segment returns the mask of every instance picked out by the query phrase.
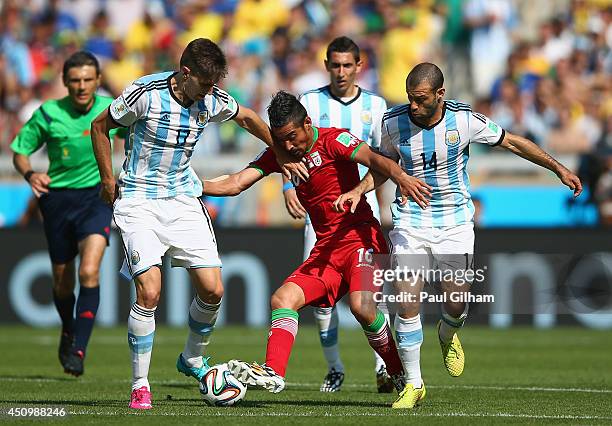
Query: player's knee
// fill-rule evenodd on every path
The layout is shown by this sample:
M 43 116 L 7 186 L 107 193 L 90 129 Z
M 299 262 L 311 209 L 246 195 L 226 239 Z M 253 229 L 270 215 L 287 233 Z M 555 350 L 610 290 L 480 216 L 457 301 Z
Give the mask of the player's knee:
M 82 265 L 79 269 L 79 282 L 81 286 L 88 287 L 94 287 L 98 285 L 99 277 L 99 270 L 97 267 L 90 265 Z
M 220 280 L 211 290 L 207 292 L 207 294 L 204 298 L 200 298 L 207 303 L 210 303 L 215 304 L 220 302 L 224 294 L 224 289 L 222 284 Z
M 160 291 L 156 289 L 146 289 L 142 288 L 138 293 L 137 297 L 138 301 L 138 304 L 148 309 L 152 309 L 158 305 L 160 296 Z
M 280 309 L 286 307 L 284 298 L 282 296 L 275 293 L 275 294 L 272 295 L 270 303 L 271 307 L 272 310 L 276 309 Z
M 414 317 L 420 313 L 420 304 L 414 303 L 401 303 L 397 305 L 397 310 L 396 314 L 401 316 L 403 318 L 410 318 Z
M 298 308 L 296 305 L 296 303 L 291 296 L 283 293 L 276 292 L 272 295 L 270 304 L 272 310 L 279 309 L 290 309 L 297 310 Z
M 462 302 L 452 302 L 447 300 L 444 304 L 443 308 L 445 313 L 453 317 L 458 318 L 463 315 L 466 311 L 466 303 Z

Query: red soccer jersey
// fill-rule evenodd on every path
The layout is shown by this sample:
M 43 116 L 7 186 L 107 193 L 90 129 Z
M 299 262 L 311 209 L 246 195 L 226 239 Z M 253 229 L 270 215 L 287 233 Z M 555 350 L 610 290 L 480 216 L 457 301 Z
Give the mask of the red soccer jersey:
M 358 224 L 377 222 L 366 199 L 363 195 L 354 214 L 347 211 L 340 213 L 334 211 L 332 205 L 340 195 L 353 189 L 360 181 L 358 166 L 353 160 L 358 150 L 366 144 L 345 130 L 336 128 L 314 128 L 314 143 L 304 156 L 310 177 L 306 182 L 294 176 L 293 182 L 298 198 L 310 216 L 312 224 L 319 242 L 345 228 Z M 248 166 L 258 169 L 264 176 L 276 172 L 282 172 L 272 150 L 268 148 Z

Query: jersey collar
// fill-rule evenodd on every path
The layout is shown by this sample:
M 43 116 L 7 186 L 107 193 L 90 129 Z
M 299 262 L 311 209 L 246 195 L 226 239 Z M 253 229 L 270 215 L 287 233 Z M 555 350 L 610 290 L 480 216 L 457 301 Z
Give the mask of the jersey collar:
M 317 127 L 313 126 L 312 125 L 313 131 L 313 140 L 311 144 L 309 146 L 306 151 L 306 154 L 310 153 L 310 152 L 317 141 L 319 136 L 319 131 Z
M 188 109 L 192 106 L 194 102 L 190 100 L 186 103 L 185 103 L 178 98 L 174 92 L 172 88 L 172 83 L 171 85 L 172 78 L 179 73 L 175 71 L 175 72 L 170 75 L 167 79 L 168 90 L 171 96 L 177 103 L 183 107 Z
M 442 114 L 439 120 L 430 126 L 423 126 L 417 123 L 413 118 L 409 107 L 407 112 L 411 122 L 418 127 L 419 127 L 425 130 L 430 130 L 436 126 L 440 123 L 441 123 L 445 116 L 446 108 L 446 101 L 443 102 L 443 107 Z
M 97 93 L 93 93 L 93 101 L 90 108 L 86 111 L 81 111 L 76 108 L 75 107 L 70 96 L 66 96 L 65 98 L 66 100 L 66 104 L 71 112 L 74 113 L 75 116 L 80 117 L 85 116 L 91 112 L 96 105 L 98 101 L 98 97 Z
M 361 88 L 358 85 L 358 91 L 355 97 L 346 102 L 334 95 L 331 90 L 331 85 L 327 85 L 329 86 L 325 86 L 327 91 L 328 92 L 330 97 L 345 106 L 349 105 L 356 101 L 360 96 L 362 92 Z

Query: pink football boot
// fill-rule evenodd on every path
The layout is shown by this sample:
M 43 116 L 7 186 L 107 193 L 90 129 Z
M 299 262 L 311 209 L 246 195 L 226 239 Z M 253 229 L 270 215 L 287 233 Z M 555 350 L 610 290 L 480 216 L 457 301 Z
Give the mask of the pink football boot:
M 132 391 L 130 401 L 129 408 L 143 410 L 147 410 L 152 408 L 151 401 L 151 394 L 148 388 L 144 386 L 141 387 Z

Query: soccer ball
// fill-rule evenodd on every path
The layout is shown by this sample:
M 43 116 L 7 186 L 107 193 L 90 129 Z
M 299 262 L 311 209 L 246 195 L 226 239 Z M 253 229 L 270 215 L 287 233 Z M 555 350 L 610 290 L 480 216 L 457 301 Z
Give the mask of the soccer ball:
M 242 400 L 246 393 L 246 387 L 237 379 L 232 375 L 228 369 L 227 364 L 223 363 L 211 367 L 202 378 L 199 385 L 201 395 L 205 403 L 212 406 L 231 406 L 236 404 Z

